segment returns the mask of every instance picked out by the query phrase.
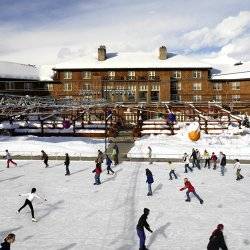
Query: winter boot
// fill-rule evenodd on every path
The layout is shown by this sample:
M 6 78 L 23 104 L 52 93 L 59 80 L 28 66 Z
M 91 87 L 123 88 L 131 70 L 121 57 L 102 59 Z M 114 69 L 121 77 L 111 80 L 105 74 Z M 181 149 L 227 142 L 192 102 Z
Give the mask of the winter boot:
M 205 202 L 202 200 L 200 200 L 200 204 L 203 204 Z
M 189 202 L 190 202 L 190 199 L 187 199 L 184 201 Z

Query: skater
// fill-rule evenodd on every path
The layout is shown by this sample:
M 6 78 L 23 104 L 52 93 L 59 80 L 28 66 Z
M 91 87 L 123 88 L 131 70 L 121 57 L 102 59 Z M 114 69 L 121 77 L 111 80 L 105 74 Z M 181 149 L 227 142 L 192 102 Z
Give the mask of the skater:
M 192 185 L 188 180 L 187 178 L 184 178 L 184 184 L 185 186 L 179 190 L 182 191 L 186 189 L 188 189 L 187 193 L 186 191 L 187 199 L 184 201 L 189 202 L 191 201 L 190 196 L 190 195 L 188 194 L 193 193 L 196 198 L 200 201 L 200 204 L 204 204 L 202 203 L 204 202 L 195 191 L 195 189 Z
M 211 160 L 213 164 L 213 170 L 216 170 L 217 164 L 217 157 L 215 153 L 213 152 L 212 151 Z
M 11 163 L 15 165 L 16 167 L 17 165 L 17 163 L 13 161 L 11 156 L 8 150 L 7 149 L 5 150 L 6 154 L 4 158 L 7 160 L 7 168 L 9 168 L 9 163 Z
M 104 159 L 104 155 L 102 151 L 100 150 L 98 150 L 98 154 L 96 162 L 97 160 L 97 164 L 98 163 L 102 164 Z
M 175 178 L 175 179 L 179 179 L 178 178 L 175 172 L 175 166 L 171 163 L 173 162 L 169 161 L 168 164 L 170 170 L 169 175 L 170 178 L 168 179 L 170 180 L 174 179 L 172 177 L 173 174 Z
M 201 155 L 198 149 L 196 149 L 196 161 L 197 167 L 200 171 L 201 169 L 200 163 L 201 159 Z
M 106 153 L 106 161 L 107 169 L 107 173 L 108 175 L 110 171 L 113 175 L 114 173 L 114 172 L 111 168 L 112 161 Z
M 148 154 L 149 160 L 149 164 L 152 164 L 153 163 L 152 158 L 152 150 L 150 146 L 148 146 Z
M 210 156 L 207 150 L 205 148 L 203 156 L 204 160 L 205 158 L 205 163 L 204 167 L 205 169 L 208 165 L 209 170 L 210 168 Z
M 65 154 L 65 158 L 64 165 L 66 166 L 66 170 L 65 177 L 66 175 L 70 175 L 69 167 L 70 161 L 70 159 L 68 153 Z
M 119 163 L 119 149 L 117 144 L 115 144 L 113 148 L 115 150 L 114 154 L 115 152 L 114 157 L 114 165 L 118 165 Z
M 245 177 L 242 176 L 240 172 L 241 172 L 241 168 L 240 163 L 238 159 L 235 159 L 234 169 L 235 167 L 236 169 L 236 179 L 237 181 L 242 179 Z
M 197 155 L 195 150 L 193 147 L 192 151 L 192 155 L 191 153 L 190 159 L 192 159 L 192 168 L 197 167 Z
M 46 154 L 44 150 L 41 150 L 42 156 L 42 158 L 40 158 L 44 161 L 45 167 L 45 168 L 49 167 L 48 163 L 48 159 L 49 159 L 47 154 Z
M 224 176 L 226 163 L 226 155 L 222 152 L 220 152 L 220 163 L 221 171 L 221 175 Z
M 15 242 L 15 234 L 11 233 L 9 234 L 5 237 L 5 238 L 3 243 L 1 243 L 1 247 L 0 249 L 3 250 L 10 250 L 10 248 L 11 244 Z
M 24 204 L 21 208 L 19 208 L 17 212 L 20 213 L 21 210 L 27 205 L 29 206 L 31 211 L 32 219 L 33 222 L 37 222 L 36 218 L 35 220 L 33 205 L 32 204 L 32 200 L 33 202 L 34 198 L 37 198 L 41 200 L 47 201 L 47 200 L 45 197 L 44 199 L 40 197 L 36 194 L 36 188 L 32 188 L 31 192 L 29 193 L 23 194 L 19 194 L 19 196 L 22 196 L 27 197 Z
M 184 164 L 185 168 L 185 172 L 183 173 L 187 173 L 188 172 L 188 168 L 192 173 L 193 169 L 189 166 L 189 158 L 187 153 L 184 153 L 183 157 L 183 161 L 185 165 Z
M 148 183 L 148 192 L 147 196 L 152 196 L 152 190 L 151 186 L 154 181 L 152 173 L 149 169 L 144 170 L 146 171 L 146 176 L 147 178 L 146 183 Z
M 223 232 L 222 232 L 224 228 L 223 224 L 219 224 L 217 227 L 217 229 L 215 229 L 209 239 L 209 242 L 207 246 L 207 250 L 217 250 L 221 249 L 224 250 L 228 250 L 224 239 Z
M 102 163 L 98 162 L 96 164 L 96 168 L 91 172 L 94 173 L 95 173 L 95 181 L 94 185 L 99 185 L 101 184 L 100 179 L 100 175 L 102 171 L 101 164 Z
M 147 208 L 144 208 L 144 212 L 142 216 L 141 216 L 139 220 L 136 228 L 138 237 L 139 237 L 140 242 L 139 245 L 139 250 L 147 250 L 146 246 L 145 245 L 146 237 L 144 229 L 144 227 L 150 232 L 152 233 L 153 232 L 150 228 L 149 224 L 147 222 L 147 218 L 150 212 L 151 211 Z

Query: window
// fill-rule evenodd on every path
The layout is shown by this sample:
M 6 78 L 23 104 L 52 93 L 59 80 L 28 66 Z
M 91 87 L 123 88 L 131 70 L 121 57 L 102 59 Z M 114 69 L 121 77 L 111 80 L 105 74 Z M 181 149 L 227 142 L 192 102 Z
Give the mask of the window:
M 147 99 L 147 91 L 139 91 L 139 101 L 146 101 Z
M 193 83 L 193 90 L 195 91 L 203 89 L 202 88 L 201 85 L 202 87 L 201 83 Z
M 91 72 L 89 71 L 83 71 L 82 74 L 83 79 L 91 79 Z
M 213 100 L 217 102 L 221 102 L 222 100 L 222 96 L 220 95 L 215 95 L 213 98 Z
M 182 78 L 181 77 L 181 71 L 175 71 L 172 73 L 172 77 L 178 79 Z
M 68 71 L 65 71 L 64 74 L 64 79 L 72 79 L 72 72 Z
M 32 83 L 27 82 L 25 83 L 24 84 L 24 88 L 25 90 L 29 90 L 32 89 Z
M 193 71 L 192 74 L 193 78 L 197 79 L 201 79 L 202 73 L 201 71 Z
M 231 83 L 232 85 L 232 90 L 240 90 L 240 82 L 233 82 Z
M 217 90 L 218 91 L 222 90 L 222 83 L 214 83 L 213 86 L 213 90 Z
M 154 91 L 160 91 L 160 87 L 159 84 L 153 84 L 151 90 Z
M 202 100 L 202 99 L 201 95 L 194 95 L 193 97 L 193 101 L 196 102 L 198 102 Z
M 8 90 L 14 90 L 15 88 L 15 83 L 11 82 L 6 82 L 5 85 L 5 89 Z
M 108 73 L 108 77 L 110 80 L 114 80 L 115 78 L 115 71 L 109 71 Z
M 47 84 L 47 87 L 48 91 L 53 91 L 53 84 Z
M 139 90 L 142 91 L 147 91 L 148 90 L 148 86 L 146 85 L 140 85 Z
M 155 71 L 149 71 L 148 74 L 148 79 L 150 80 L 154 80 L 156 75 L 155 76 Z
M 130 80 L 134 80 L 135 78 L 135 71 L 128 71 L 128 79 Z
M 90 83 L 85 83 L 84 86 L 85 90 L 90 90 L 91 88 L 90 89 L 91 85 Z
M 232 95 L 232 101 L 240 101 L 240 95 Z
M 64 83 L 64 91 L 72 91 L 72 83 Z
M 128 85 L 128 89 L 132 91 L 136 91 L 136 85 Z

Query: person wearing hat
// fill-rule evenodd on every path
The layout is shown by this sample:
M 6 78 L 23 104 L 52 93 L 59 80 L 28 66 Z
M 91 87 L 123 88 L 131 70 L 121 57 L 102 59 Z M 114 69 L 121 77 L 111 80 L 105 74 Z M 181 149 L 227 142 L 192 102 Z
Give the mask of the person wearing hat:
M 152 233 L 153 232 L 150 228 L 149 224 L 147 222 L 147 218 L 150 212 L 151 211 L 147 208 L 144 208 L 144 212 L 142 216 L 141 216 L 139 220 L 136 228 L 138 237 L 139 237 L 140 243 L 139 242 L 140 247 L 139 250 L 147 250 L 146 246 L 145 245 L 146 237 L 144 229 L 144 227 L 150 232 Z
M 221 249 L 224 250 L 228 250 L 228 249 L 225 242 L 223 234 L 224 225 L 222 224 L 218 224 L 216 229 L 213 232 L 209 239 L 209 242 L 207 246 L 207 250 L 217 250 Z

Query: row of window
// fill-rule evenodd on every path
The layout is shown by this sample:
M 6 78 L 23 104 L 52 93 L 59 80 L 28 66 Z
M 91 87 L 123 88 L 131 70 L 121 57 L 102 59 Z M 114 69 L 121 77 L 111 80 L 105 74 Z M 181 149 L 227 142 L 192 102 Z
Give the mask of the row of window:
M 90 71 L 83 71 L 82 74 L 82 78 L 85 79 L 91 79 L 92 75 L 92 72 Z M 202 72 L 200 71 L 193 71 L 192 73 L 192 77 L 195 79 L 201 79 L 202 75 Z M 70 71 L 67 71 L 63 72 L 64 76 L 63 74 L 64 79 L 72 79 L 72 72 Z M 128 75 L 127 73 L 128 79 L 134 80 L 136 75 L 136 72 L 134 71 L 128 71 Z M 181 71 L 173 71 L 172 73 L 172 77 L 178 79 L 182 78 L 181 77 Z M 156 76 L 156 72 L 154 71 L 148 71 L 148 79 L 154 79 Z M 109 71 L 108 74 L 109 79 L 115 79 L 116 73 L 115 71 Z
M 202 96 L 200 95 L 196 95 L 192 96 L 192 101 L 195 102 L 201 102 L 202 100 Z M 222 96 L 220 95 L 215 95 L 214 97 L 213 95 L 213 100 L 217 102 L 221 102 L 222 100 Z M 240 95 L 232 95 L 231 97 L 232 101 L 240 101 Z M 177 101 L 177 100 L 180 101 L 181 101 L 182 98 L 181 95 L 177 95 L 172 98 Z

